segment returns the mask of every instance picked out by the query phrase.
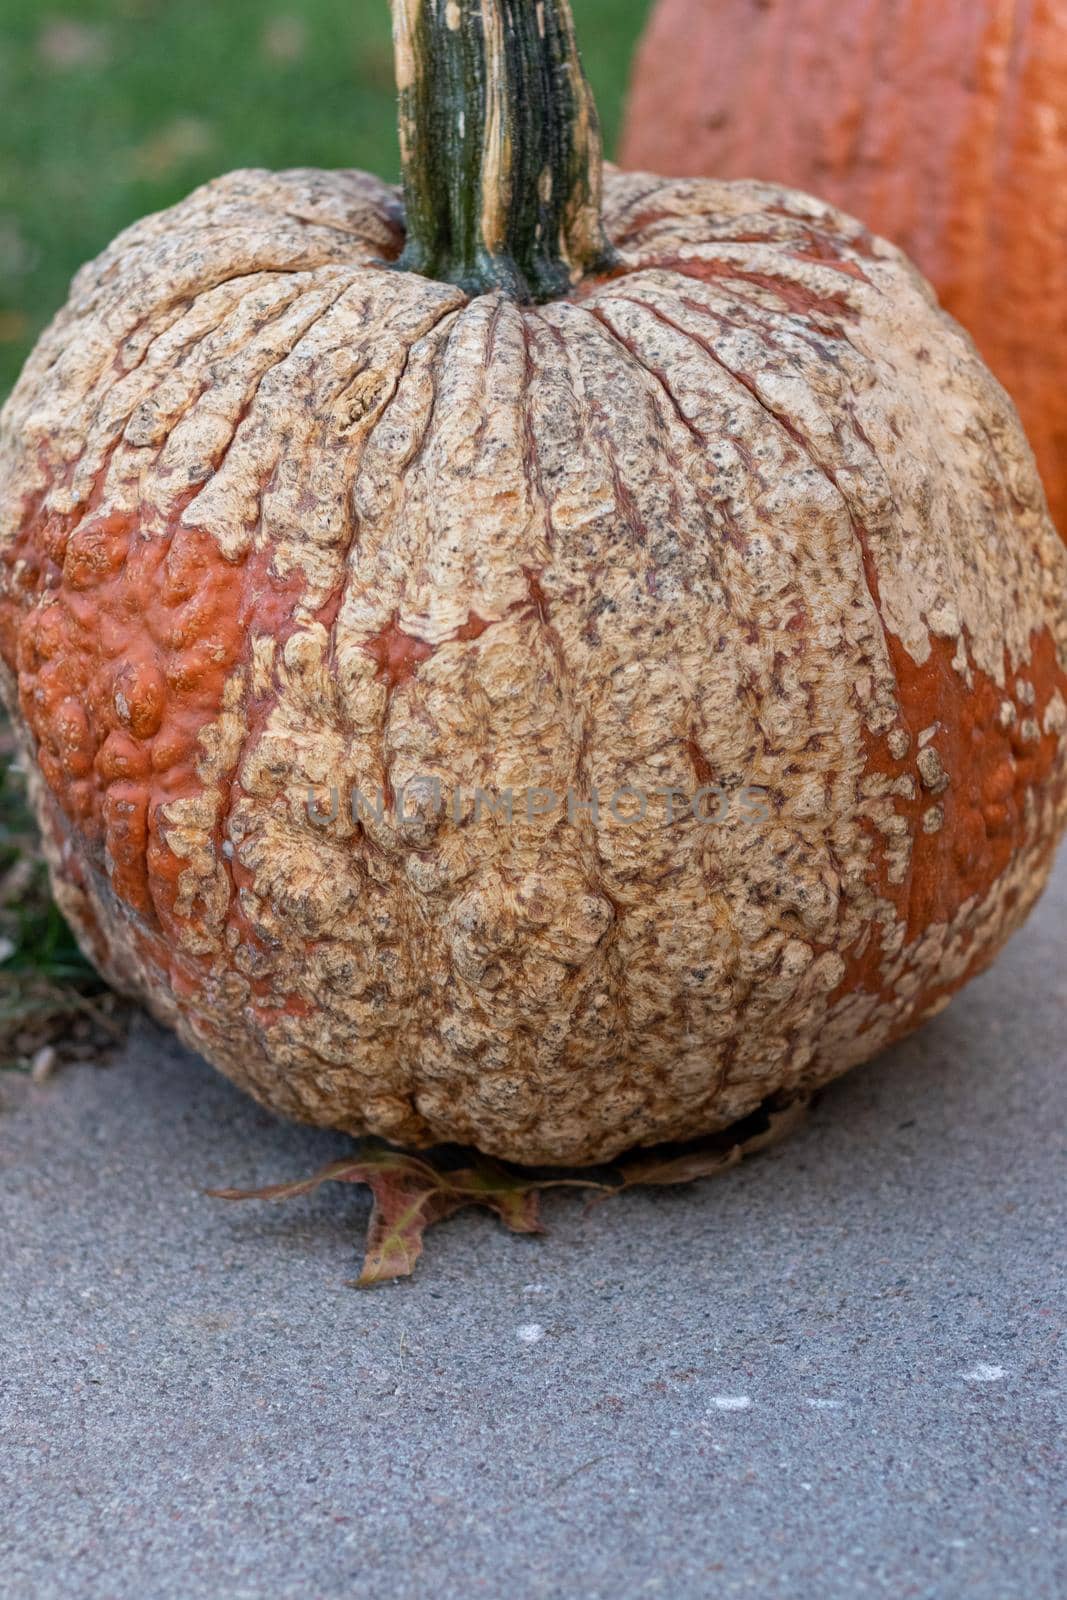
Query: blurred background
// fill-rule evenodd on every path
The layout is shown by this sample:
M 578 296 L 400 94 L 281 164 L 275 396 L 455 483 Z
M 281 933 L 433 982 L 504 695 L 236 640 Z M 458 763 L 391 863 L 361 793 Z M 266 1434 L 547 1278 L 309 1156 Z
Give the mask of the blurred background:
M 5 399 L 37 335 L 64 301 L 73 272 L 137 217 L 171 205 L 199 183 L 236 166 L 357 166 L 395 180 L 398 162 L 388 0 L 94 0 L 71 0 L 54 8 L 37 0 L 0 0 L 0 404 Z M 0 1064 L 44 1077 L 65 1060 L 100 1057 L 122 1033 L 124 1010 L 85 962 L 50 895 L 9 728 L 0 709 Z M 614 150 L 630 59 L 649 0 L 572 0 L 586 67 L 598 99 L 608 153 Z
M 38 0 L 0 0 L 0 400 L 6 396 L 37 334 L 63 301 L 73 272 L 135 218 L 171 204 L 209 177 L 239 166 L 357 166 L 394 179 L 398 168 L 388 0 L 88 0 L 51 7 Z M 572 0 L 581 46 L 601 112 L 608 152 L 613 151 L 630 58 L 649 0 Z

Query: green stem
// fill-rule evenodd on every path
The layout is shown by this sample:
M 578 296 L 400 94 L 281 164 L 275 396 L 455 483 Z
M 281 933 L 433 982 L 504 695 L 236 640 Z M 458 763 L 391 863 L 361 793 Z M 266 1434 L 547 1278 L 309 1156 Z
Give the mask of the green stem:
M 595 105 L 578 56 L 569 0 L 392 0 L 407 241 L 398 266 L 437 280 L 456 283 L 472 295 L 499 290 L 519 301 L 543 301 L 566 295 L 587 272 L 609 269 L 615 259 L 601 220 L 601 143 Z

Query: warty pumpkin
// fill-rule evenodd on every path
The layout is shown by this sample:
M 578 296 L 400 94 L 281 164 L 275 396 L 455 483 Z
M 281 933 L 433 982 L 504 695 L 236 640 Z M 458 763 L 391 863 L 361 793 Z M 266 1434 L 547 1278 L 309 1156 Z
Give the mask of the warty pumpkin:
M 659 0 L 637 55 L 622 147 L 625 163 L 684 174 L 763 179 L 812 190 L 906 249 L 933 283 L 946 308 L 967 327 L 989 365 L 1013 395 L 1038 459 L 1055 521 L 1067 539 L 1067 0 L 786 0 Z
M 0 423 L 0 651 L 60 902 L 98 966 L 243 1086 L 285 1115 L 417 1145 L 453 1139 L 520 1162 L 589 1163 L 637 1144 L 697 1135 L 844 1072 L 938 1011 L 1023 920 L 1042 886 L 1066 815 L 1067 565 L 1012 404 L 903 255 L 824 203 L 775 186 L 602 173 L 594 109 L 578 62 L 567 0 L 395 0 L 405 195 L 358 171 L 234 172 L 131 228 L 76 277 L 70 299 L 31 357 Z

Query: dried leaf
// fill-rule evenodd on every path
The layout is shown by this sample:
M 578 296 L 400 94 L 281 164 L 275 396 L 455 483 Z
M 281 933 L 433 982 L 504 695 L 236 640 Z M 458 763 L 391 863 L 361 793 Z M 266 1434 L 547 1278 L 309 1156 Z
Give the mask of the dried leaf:
M 662 1185 L 687 1183 L 724 1171 L 745 1157 L 776 1142 L 794 1128 L 806 1109 L 806 1102 L 797 1100 L 784 1107 L 766 1107 L 725 1133 L 684 1146 L 669 1146 L 638 1152 L 608 1167 L 576 1173 L 513 1167 L 476 1152 L 446 1148 L 417 1156 L 377 1139 L 362 1139 L 351 1156 L 332 1162 L 311 1178 L 246 1190 L 230 1188 L 207 1191 L 212 1197 L 233 1200 L 283 1200 L 306 1194 L 331 1181 L 367 1184 L 373 1203 L 358 1286 L 367 1287 L 411 1274 L 422 1252 L 425 1229 L 472 1204 L 492 1211 L 512 1232 L 530 1234 L 542 1232 L 539 1214 L 540 1194 L 549 1188 L 592 1188 L 600 1200 L 639 1184 Z
M 762 1108 L 751 1117 L 719 1134 L 682 1146 L 656 1148 L 637 1152 L 615 1164 L 622 1175 L 621 1189 L 639 1185 L 679 1185 L 714 1176 L 736 1165 L 746 1157 L 768 1148 L 792 1133 L 806 1115 L 810 1102 L 799 1097 L 780 1107 Z
M 363 1140 L 353 1156 L 333 1162 L 308 1179 L 251 1190 L 225 1189 L 208 1191 L 214 1198 L 283 1200 L 310 1192 L 328 1181 L 364 1183 L 372 1190 L 372 1209 L 363 1264 L 357 1284 L 362 1288 L 411 1273 L 422 1250 L 424 1230 L 470 1204 L 491 1209 L 511 1231 L 530 1234 L 542 1231 L 539 1216 L 539 1191 L 556 1186 L 590 1186 L 588 1179 L 543 1179 L 532 1173 L 521 1173 L 476 1152 L 465 1152 L 466 1166 L 453 1165 L 448 1151 L 420 1158 L 379 1140 Z

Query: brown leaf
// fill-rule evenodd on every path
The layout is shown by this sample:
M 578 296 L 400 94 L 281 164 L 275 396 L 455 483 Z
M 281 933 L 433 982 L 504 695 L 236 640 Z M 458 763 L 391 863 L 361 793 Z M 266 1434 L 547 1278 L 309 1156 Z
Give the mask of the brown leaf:
M 561 1187 L 594 1189 L 601 1200 L 638 1184 L 661 1185 L 686 1183 L 721 1172 L 751 1153 L 766 1148 L 797 1126 L 807 1102 L 796 1101 L 785 1107 L 766 1107 L 722 1134 L 684 1146 L 664 1146 L 625 1157 L 610 1167 L 575 1173 L 515 1168 L 474 1151 L 438 1150 L 418 1156 L 371 1137 L 360 1142 L 352 1156 L 333 1161 L 311 1178 L 246 1190 L 229 1188 L 207 1191 L 213 1198 L 283 1200 L 306 1194 L 331 1181 L 367 1184 L 371 1191 L 372 1206 L 362 1267 L 356 1286 L 367 1287 L 411 1274 L 422 1251 L 425 1230 L 471 1204 L 491 1210 L 512 1232 L 530 1234 L 543 1232 L 539 1215 L 540 1194 L 547 1189 Z
M 768 1148 L 792 1133 L 806 1115 L 810 1102 L 801 1097 L 778 1108 L 762 1108 L 750 1117 L 719 1134 L 682 1146 L 667 1146 L 637 1152 L 614 1164 L 623 1178 L 620 1188 L 625 1189 L 638 1185 L 680 1185 L 716 1175 L 736 1165 L 747 1156 Z
M 363 1288 L 397 1277 L 410 1275 L 422 1250 L 424 1230 L 467 1206 L 476 1205 L 492 1210 L 511 1231 L 530 1234 L 542 1231 L 539 1216 L 539 1195 L 542 1188 L 561 1186 L 591 1186 L 585 1178 L 544 1180 L 533 1173 L 522 1174 L 476 1152 L 465 1152 L 466 1166 L 452 1166 L 447 1151 L 423 1159 L 379 1141 L 367 1139 L 351 1157 L 332 1162 L 313 1177 L 254 1190 L 225 1189 L 208 1191 L 214 1198 L 283 1200 L 310 1192 L 329 1180 L 366 1184 L 372 1192 L 372 1208 L 362 1269 L 357 1284 Z

